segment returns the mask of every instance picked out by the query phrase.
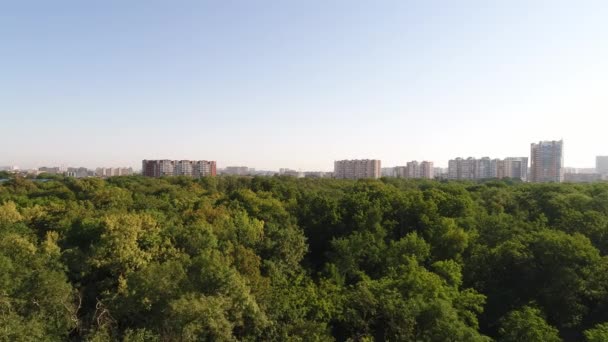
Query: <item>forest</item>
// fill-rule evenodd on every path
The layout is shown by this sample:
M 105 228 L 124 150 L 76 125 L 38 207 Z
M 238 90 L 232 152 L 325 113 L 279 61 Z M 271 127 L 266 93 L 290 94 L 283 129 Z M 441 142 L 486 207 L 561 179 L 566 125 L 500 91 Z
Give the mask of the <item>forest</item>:
M 80 179 L 44 176 L 34 180 L 10 176 L 0 184 L 0 341 L 473 341 L 519 342 L 524 341 L 608 341 L 608 183 L 583 184 L 532 184 L 513 181 L 447 182 L 388 178 L 357 181 L 279 177 L 145 178 L 141 176 Z

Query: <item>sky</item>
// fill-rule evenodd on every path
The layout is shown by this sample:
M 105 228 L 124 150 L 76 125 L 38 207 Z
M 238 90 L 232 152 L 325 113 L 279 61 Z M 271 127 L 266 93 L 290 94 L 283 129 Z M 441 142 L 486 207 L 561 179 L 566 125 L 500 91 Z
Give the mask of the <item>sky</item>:
M 530 142 L 564 139 L 565 166 L 594 167 L 595 155 L 608 155 L 608 1 L 516 0 L 502 1 L 264 0 L 220 1 L 142 0 L 66 1 L 0 0 L 0 164 L 26 168 L 44 166 L 141 166 L 141 159 L 216 159 L 219 167 L 239 165 L 271 170 L 286 167 L 301 170 L 332 170 L 334 159 L 379 158 L 384 166 L 404 165 L 409 160 L 429 160 L 442 167 L 454 157 L 488 157 L 530 156 Z

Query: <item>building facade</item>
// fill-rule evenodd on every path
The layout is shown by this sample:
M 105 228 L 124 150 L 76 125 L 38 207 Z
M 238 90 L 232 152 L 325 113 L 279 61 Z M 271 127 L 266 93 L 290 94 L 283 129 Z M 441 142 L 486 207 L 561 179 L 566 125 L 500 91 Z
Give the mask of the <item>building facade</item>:
M 434 163 L 430 161 L 422 161 L 420 164 L 420 177 L 424 179 L 434 179 L 435 177 L 435 172 Z
M 227 166 L 222 172 L 223 174 L 232 175 L 236 175 L 241 176 L 248 175 L 256 171 L 245 166 Z
M 597 156 L 596 159 L 596 172 L 600 174 L 608 174 L 608 156 Z
M 427 161 L 418 162 L 417 161 L 406 162 L 406 166 L 399 166 L 384 168 L 382 168 L 382 176 L 388 177 L 407 178 L 417 179 L 418 178 L 429 179 L 433 179 L 435 176 L 435 168 L 433 162 Z
M 602 175 L 598 173 L 564 173 L 564 182 L 579 183 L 590 183 L 600 181 L 603 179 Z
M 520 179 L 524 181 L 528 180 L 528 157 L 510 157 L 504 159 L 501 164 L 497 171 L 498 178 L 507 178 Z
M 365 159 L 361 160 L 342 160 L 334 162 L 334 177 L 340 179 L 352 179 L 371 178 L 376 179 L 380 177 L 381 173 L 381 161 L 373 159 Z
M 477 159 L 470 157 L 466 159 L 458 158 L 449 161 L 448 166 L 448 179 L 455 180 L 472 180 L 513 178 L 526 181 L 528 177 L 528 157 L 510 157 L 503 160 L 499 159 L 492 159 L 488 157 Z
M 396 171 L 397 167 L 382 167 L 381 170 L 381 176 L 384 177 L 397 177 Z
M 142 175 L 148 177 L 153 177 L 155 178 L 167 176 L 184 176 L 198 178 L 209 176 L 215 176 L 217 172 L 216 167 L 216 161 L 211 161 L 199 160 L 195 161 L 191 160 L 142 160 Z
M 104 178 L 116 176 L 128 176 L 133 175 L 133 169 L 130 167 L 99 167 L 101 168 L 96 168 L 95 172 L 95 176 Z
M 538 183 L 547 182 L 561 182 L 564 180 L 563 153 L 563 140 L 558 141 L 541 141 L 538 143 L 531 143 L 531 156 L 530 181 Z
M 417 161 L 411 161 L 406 163 L 406 170 L 405 168 L 406 177 L 404 178 L 420 178 L 421 176 L 420 163 Z
M 470 157 L 466 159 L 460 158 L 453 159 L 448 162 L 448 179 L 455 180 L 471 180 L 476 179 L 475 174 L 477 167 L 476 159 Z

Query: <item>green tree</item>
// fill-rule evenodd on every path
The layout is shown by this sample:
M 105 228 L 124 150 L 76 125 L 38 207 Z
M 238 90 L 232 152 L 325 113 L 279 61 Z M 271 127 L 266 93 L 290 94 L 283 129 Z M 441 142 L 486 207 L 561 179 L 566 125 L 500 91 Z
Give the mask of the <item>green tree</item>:
M 596 325 L 594 328 L 586 330 L 584 332 L 585 337 L 588 342 L 601 342 L 608 341 L 608 323 L 603 323 Z
M 543 317 L 541 311 L 537 308 L 525 306 L 520 309 L 510 312 L 506 317 L 501 320 L 501 326 L 499 331 L 500 335 L 499 342 L 518 342 L 522 341 L 537 342 L 557 342 L 561 341 L 557 329 L 549 325 Z

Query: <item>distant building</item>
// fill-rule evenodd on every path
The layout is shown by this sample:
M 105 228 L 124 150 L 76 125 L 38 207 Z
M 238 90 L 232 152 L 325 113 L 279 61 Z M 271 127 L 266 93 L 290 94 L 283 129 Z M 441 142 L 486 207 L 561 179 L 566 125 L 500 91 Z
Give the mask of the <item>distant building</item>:
M 596 159 L 596 172 L 600 174 L 608 174 L 608 156 L 597 156 Z
M 477 179 L 475 175 L 476 169 L 476 159 L 470 157 L 466 159 L 460 158 L 453 159 L 448 162 L 448 179 L 455 180 L 470 180 Z
M 214 161 L 196 160 L 198 161 L 190 160 L 142 160 L 142 175 L 148 177 L 155 177 L 155 178 L 167 176 L 184 176 L 198 178 L 209 176 L 216 176 L 216 162 Z
M 63 172 L 63 170 L 59 167 L 41 167 L 37 170 L 41 173 L 56 174 L 62 174 Z
M 429 161 L 422 161 L 420 164 L 420 177 L 424 179 L 434 179 L 435 176 L 434 171 L 435 171 L 434 167 L 434 163 Z
M 488 179 L 497 178 L 497 169 L 498 171 L 497 164 L 498 164 L 497 160 L 493 160 L 488 157 L 484 157 L 474 161 L 473 168 L 473 179 Z
M 382 177 L 412 178 L 420 178 L 433 179 L 435 176 L 435 169 L 433 166 L 433 162 L 427 161 L 419 162 L 414 160 L 405 164 L 407 166 L 383 167 L 381 170 Z
M 307 178 L 330 178 L 332 177 L 332 173 L 331 172 L 313 171 L 307 171 L 305 172 L 304 173 L 304 177 Z
M 266 170 L 262 170 L 250 169 L 250 173 L 253 175 L 258 176 L 272 176 L 276 175 L 276 171 Z
M 402 178 L 417 179 L 421 178 L 428 179 L 433 179 L 434 177 L 435 171 L 433 166 L 433 162 L 425 161 L 420 162 L 416 161 L 411 161 L 406 163 L 406 166 L 397 166 L 393 168 L 393 173 L 394 177 Z
M 94 171 L 95 176 L 104 178 L 116 176 L 129 176 L 134 174 L 133 169 L 130 167 L 121 167 L 111 168 L 98 167 L 100 168 L 96 168 L 95 173 Z
M 447 179 L 448 177 L 448 169 L 446 168 L 438 167 L 434 167 L 434 178 L 437 179 Z
M 393 175 L 394 173 L 394 177 L 403 178 L 407 178 L 408 174 L 408 170 L 407 166 L 397 166 L 393 168 L 394 170 Z
M 14 172 L 18 172 L 19 171 L 19 167 L 17 166 L 1 166 L 0 169 L 0 171 Z
M 420 170 L 420 165 L 418 161 L 411 161 L 406 163 L 406 167 L 405 174 L 406 172 L 405 178 L 420 178 L 421 173 Z
M 543 141 L 531 144 L 531 158 L 530 181 L 533 182 L 562 182 L 564 178 L 563 161 L 563 140 L 558 141 Z
M 81 167 L 77 168 L 71 167 L 69 167 L 65 173 L 66 177 L 83 178 L 89 177 L 89 171 L 87 168 Z
M 503 160 L 501 166 L 497 171 L 497 178 L 506 178 L 521 179 L 523 182 L 528 180 L 528 157 L 510 157 Z
M 396 167 L 382 167 L 381 170 L 381 176 L 384 177 L 397 177 L 396 172 Z
M 589 183 L 593 182 L 600 181 L 603 179 L 602 174 L 596 173 L 564 173 L 564 181 L 566 182 L 579 183 Z
M 279 175 L 284 176 L 289 176 L 293 177 L 302 178 L 304 177 L 304 173 L 303 172 L 287 168 L 280 168 L 279 173 Z
M 173 162 L 174 168 L 173 167 L 174 176 L 181 176 L 192 177 L 194 173 L 194 162 L 189 160 L 178 160 Z
M 221 172 L 222 174 L 231 175 L 236 175 L 241 176 L 248 175 L 256 171 L 245 166 L 228 166 Z
M 376 179 L 380 177 L 381 171 L 381 161 L 373 159 L 365 159 L 361 160 L 342 160 L 334 162 L 334 177 L 340 179 L 352 179 L 371 178 Z
M 528 157 L 510 157 L 503 160 L 499 159 L 492 159 L 488 157 L 477 159 L 470 157 L 466 159 L 458 158 L 449 161 L 448 168 L 447 178 L 454 180 L 474 180 L 511 178 L 520 179 L 524 181 L 528 178 Z

